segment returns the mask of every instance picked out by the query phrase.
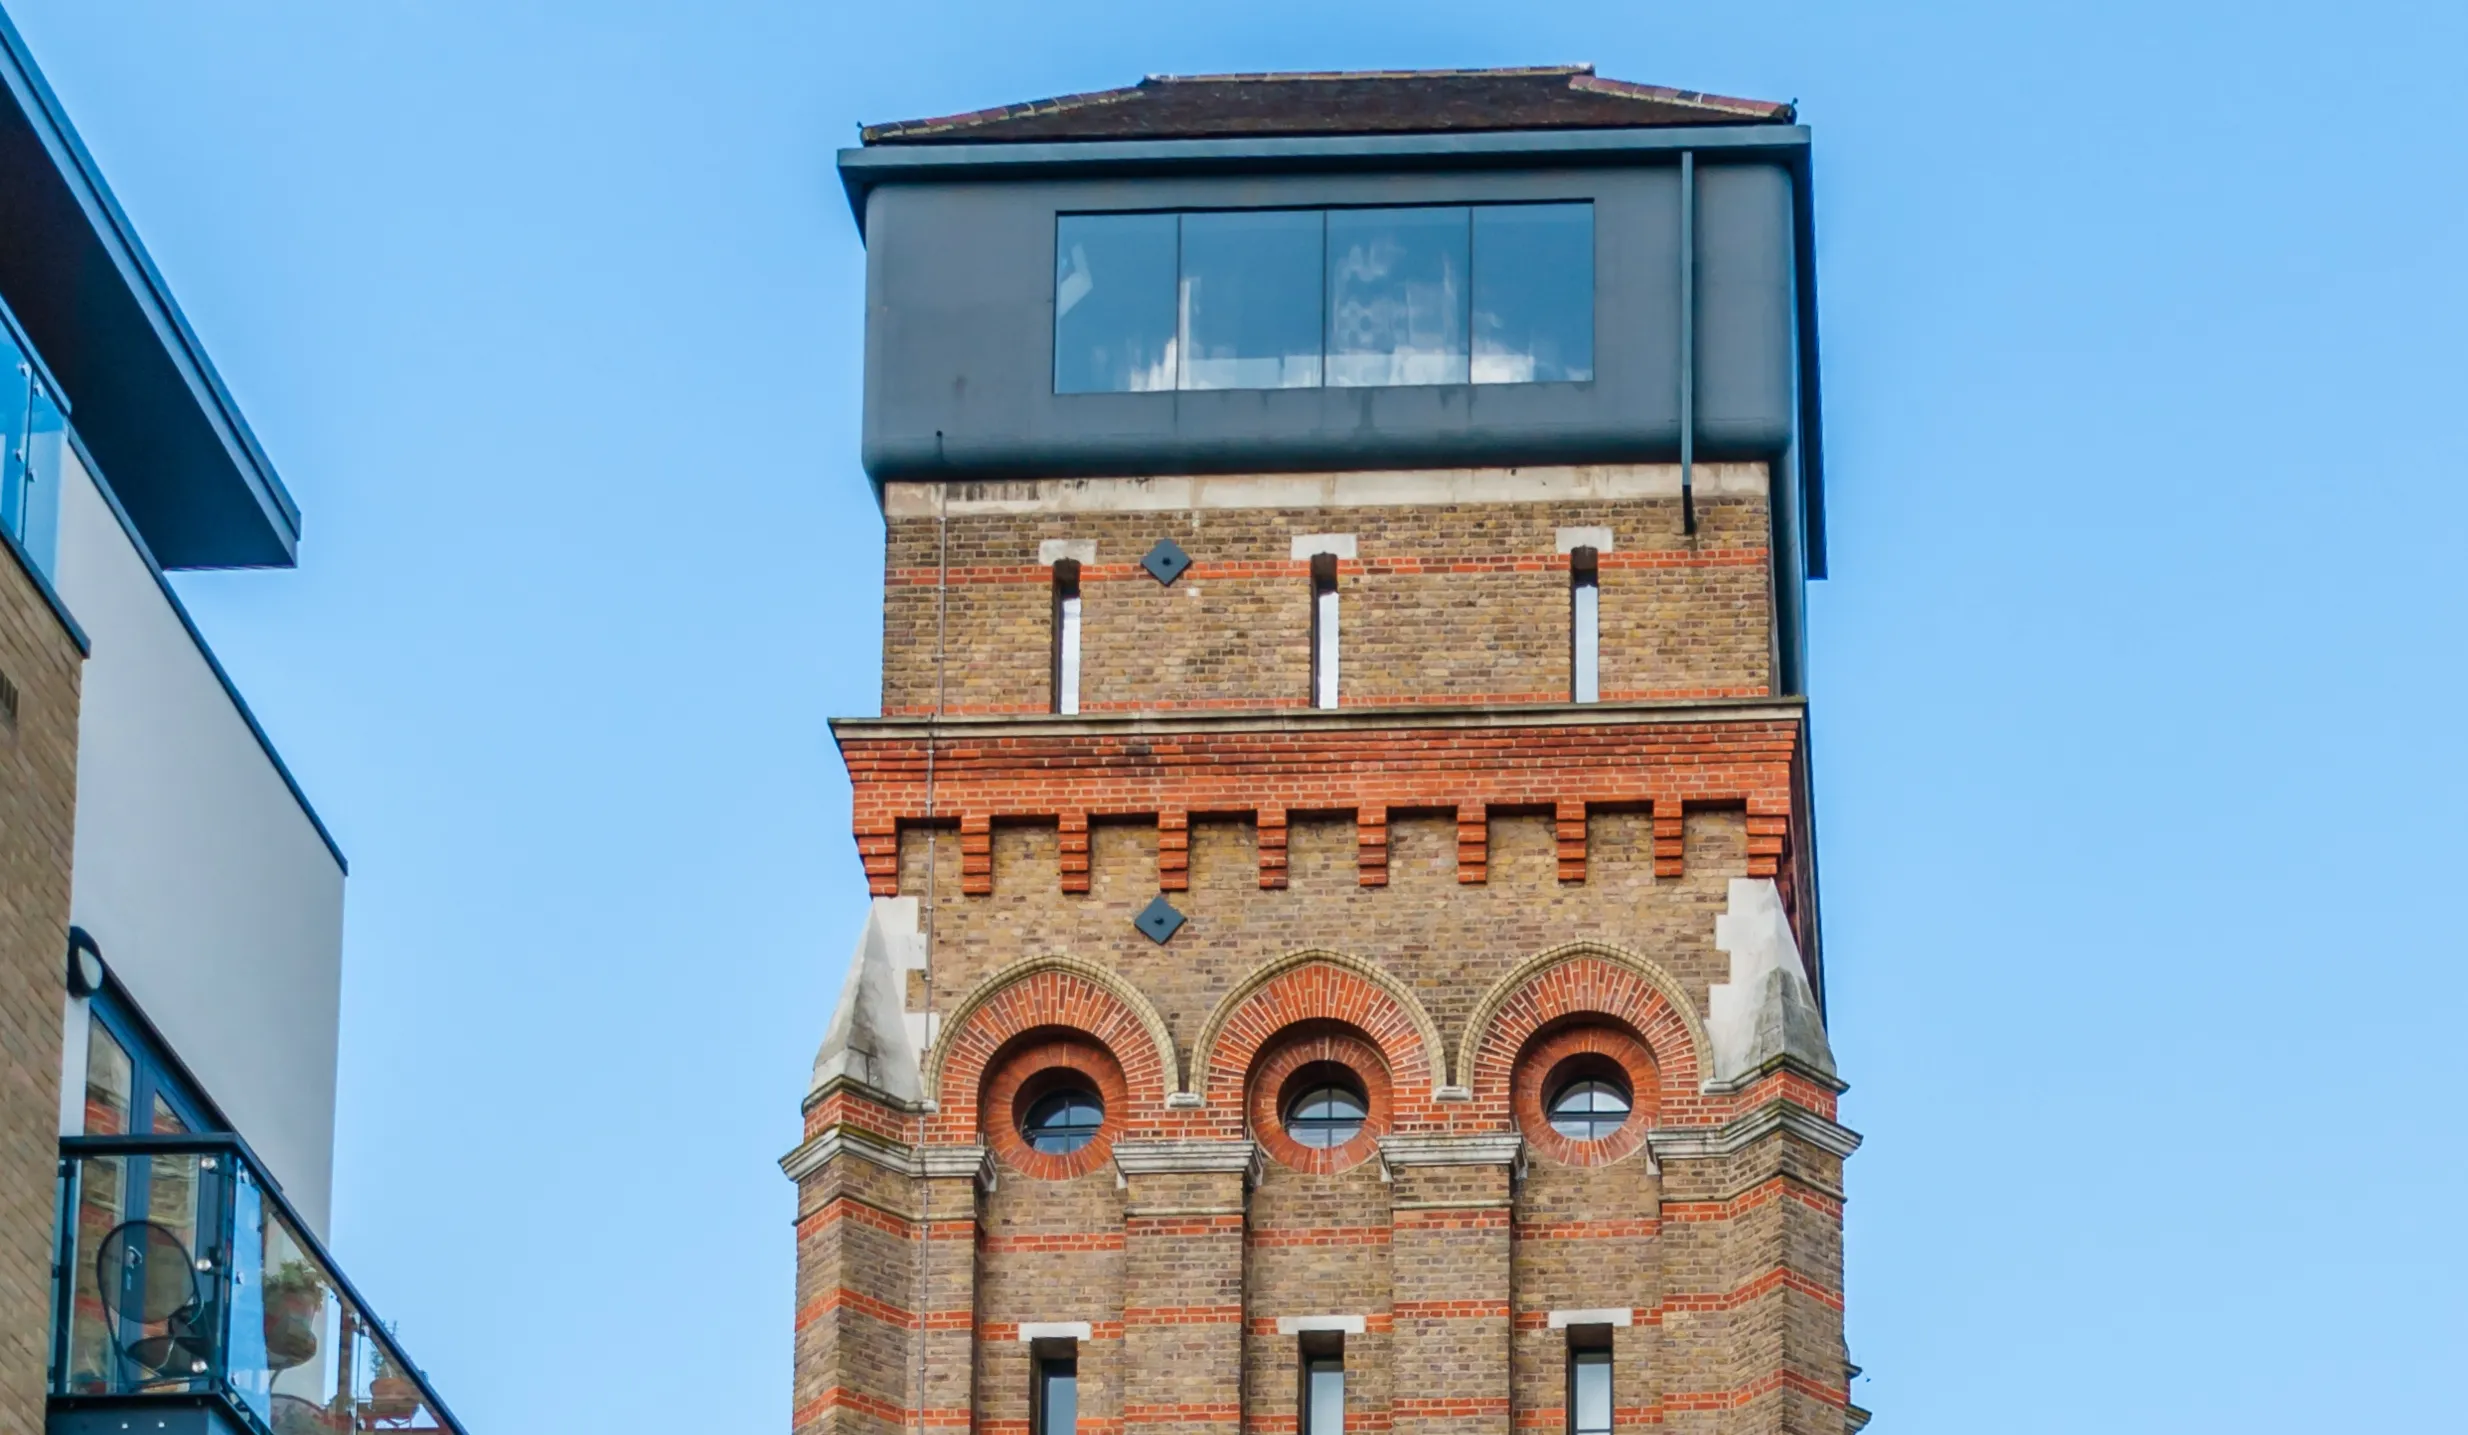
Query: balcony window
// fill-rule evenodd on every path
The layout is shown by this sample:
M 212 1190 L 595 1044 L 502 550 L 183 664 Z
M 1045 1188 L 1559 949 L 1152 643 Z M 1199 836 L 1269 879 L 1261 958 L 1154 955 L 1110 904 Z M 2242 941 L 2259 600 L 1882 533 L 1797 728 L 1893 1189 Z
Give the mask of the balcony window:
M 221 1125 L 180 1068 L 171 1061 L 149 1025 L 114 985 L 96 993 L 87 1004 L 87 1042 L 82 1131 L 85 1135 L 174 1134 L 218 1129 Z
M 1056 228 L 1055 389 L 1058 394 L 1184 390 L 1589 382 L 1593 377 L 1593 208 L 1589 202 L 1060 216 Z
M 228 1135 L 70 1137 L 61 1141 L 65 1222 L 59 1236 L 60 1293 L 54 1320 L 51 1396 L 55 1409 L 108 1408 L 125 1418 L 133 1405 L 159 1398 L 167 1414 L 202 1402 L 220 1407 L 239 1427 L 290 1435 L 300 1432 L 394 1429 L 460 1432 L 460 1427 L 235 1138 Z

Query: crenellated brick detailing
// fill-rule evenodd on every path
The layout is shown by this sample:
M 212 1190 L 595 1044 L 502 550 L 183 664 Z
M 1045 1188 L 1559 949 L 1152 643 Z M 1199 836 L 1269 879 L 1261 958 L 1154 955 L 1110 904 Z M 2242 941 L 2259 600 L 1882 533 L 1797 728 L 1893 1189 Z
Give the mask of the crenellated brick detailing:
M 1087 812 L 1066 810 L 1057 814 L 1060 887 L 1064 893 L 1085 894 L 1090 891 L 1090 850 Z
M 1457 810 L 1461 818 L 1460 878 L 1464 881 L 1463 814 L 1504 806 L 1549 806 L 1557 817 L 1560 880 L 1578 884 L 1587 876 L 1589 805 L 1653 807 L 1657 875 L 1680 876 L 1684 837 L 1682 805 L 1745 807 L 1766 824 L 1793 822 L 1791 782 L 1800 724 L 1790 716 L 1672 721 L 1642 713 L 1638 722 L 1529 727 L 1509 724 L 1363 730 L 1301 718 L 1269 727 L 1199 723 L 1171 733 L 1094 721 L 1021 734 L 944 724 L 934 757 L 938 809 L 960 808 L 964 894 L 989 895 L 993 887 L 990 822 L 1127 817 L 1159 821 L 1159 875 L 1188 887 L 1188 813 L 1251 813 L 1275 819 L 1259 823 L 1261 886 L 1272 891 L 1285 886 L 1287 814 L 1294 809 L 1357 813 L 1360 885 L 1386 885 L 1388 814 L 1398 808 Z M 855 831 L 873 894 L 898 895 L 896 831 L 926 821 L 926 734 L 922 723 L 870 721 L 841 724 L 840 741 L 855 792 Z
M 1790 814 L 1787 806 L 1777 807 L 1769 802 L 1752 801 L 1748 807 L 1749 873 L 1751 877 L 1777 878 L 1787 849 L 1790 827 Z
M 1677 879 L 1685 875 L 1684 806 L 1680 798 L 1666 795 L 1655 799 L 1652 810 L 1655 874 L 1658 879 Z
M 985 810 L 963 812 L 959 827 L 962 870 L 962 891 L 964 895 L 990 895 L 993 889 L 991 817 Z
M 1459 804 L 1457 812 L 1457 880 L 1461 883 L 1481 883 L 1487 880 L 1488 866 L 1488 823 L 1486 807 L 1480 803 Z
M 1555 821 L 1559 880 L 1564 883 L 1584 882 L 1588 857 L 1587 803 L 1582 800 L 1562 800 L 1556 804 Z
M 1387 809 L 1383 806 L 1364 806 L 1357 810 L 1357 849 L 1358 883 L 1364 887 L 1385 887 L 1388 881 L 1388 840 Z
M 1289 882 L 1287 813 L 1282 807 L 1261 807 L 1256 810 L 1255 823 L 1259 887 L 1263 890 L 1285 890 Z
M 1189 886 L 1188 813 L 1177 810 L 1160 812 L 1157 819 L 1157 875 L 1159 890 L 1167 892 L 1187 891 Z

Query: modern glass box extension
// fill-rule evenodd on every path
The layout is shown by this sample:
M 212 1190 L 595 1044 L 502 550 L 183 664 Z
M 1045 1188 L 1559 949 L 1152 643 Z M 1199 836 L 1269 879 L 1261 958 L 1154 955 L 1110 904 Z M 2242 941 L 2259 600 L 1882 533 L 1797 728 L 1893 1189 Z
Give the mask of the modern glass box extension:
M 1591 201 L 1059 215 L 1056 230 L 1054 389 L 1059 394 L 1183 390 L 1584 382 L 1593 378 L 1594 216 Z
M 863 222 L 868 254 L 864 465 L 875 480 L 1677 462 L 1685 427 L 1699 460 L 1769 459 L 1795 471 L 1799 408 L 1815 402 L 1802 380 L 1800 255 L 1795 130 L 1770 125 L 1693 160 L 1660 131 L 1576 147 L 1548 136 L 1487 135 L 1480 164 L 1400 152 L 1392 163 L 1366 138 L 1340 159 L 1230 141 L 1132 145 L 884 145 L 842 155 L 842 174 Z

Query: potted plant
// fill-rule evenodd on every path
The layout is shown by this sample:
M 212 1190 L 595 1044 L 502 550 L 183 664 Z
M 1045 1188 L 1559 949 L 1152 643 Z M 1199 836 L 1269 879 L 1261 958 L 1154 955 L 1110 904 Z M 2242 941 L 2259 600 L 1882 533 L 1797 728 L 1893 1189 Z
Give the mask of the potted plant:
M 366 1409 L 371 1420 L 388 1422 L 409 1420 L 419 1412 L 422 1405 L 418 1387 L 401 1368 L 397 1366 L 384 1347 L 379 1346 L 375 1359 L 375 1368 Z
M 266 1275 L 263 1291 L 265 1338 L 269 1364 L 280 1370 L 304 1364 L 315 1357 L 318 1346 L 318 1327 L 327 1286 L 321 1272 L 305 1260 L 296 1258 L 284 1262 Z

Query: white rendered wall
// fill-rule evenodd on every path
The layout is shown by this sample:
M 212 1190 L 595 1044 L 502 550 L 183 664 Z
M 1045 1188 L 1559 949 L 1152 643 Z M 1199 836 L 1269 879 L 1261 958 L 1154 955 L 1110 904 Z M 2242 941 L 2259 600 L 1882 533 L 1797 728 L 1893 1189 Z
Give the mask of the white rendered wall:
M 90 640 L 79 737 L 72 921 L 93 934 L 108 964 L 322 1238 L 327 1229 L 334 1129 L 344 872 L 174 609 L 109 503 L 71 451 L 64 474 L 55 587 Z

